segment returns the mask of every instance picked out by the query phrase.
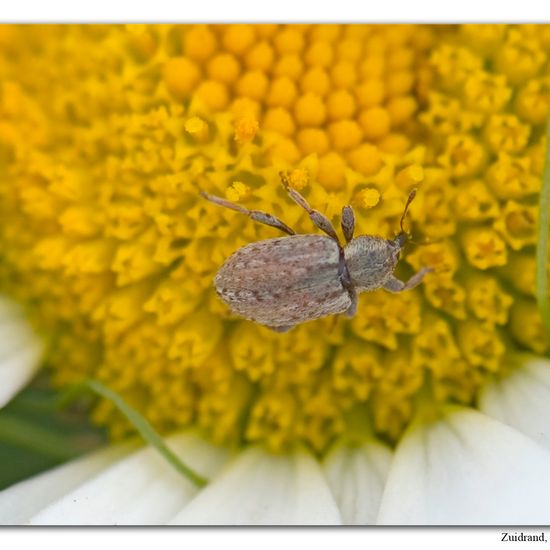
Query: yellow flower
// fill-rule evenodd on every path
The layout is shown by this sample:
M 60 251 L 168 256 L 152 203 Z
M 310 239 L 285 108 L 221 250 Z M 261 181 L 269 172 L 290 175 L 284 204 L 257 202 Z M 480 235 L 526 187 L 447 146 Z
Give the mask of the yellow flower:
M 93 376 L 119 392 L 163 432 L 196 425 L 217 442 L 260 442 L 277 451 L 301 441 L 320 453 L 338 436 L 355 437 L 354 420 L 360 411 L 381 436 L 396 440 L 412 418 L 419 397 L 471 404 L 486 378 L 507 369 L 514 353 L 525 350 L 545 353 L 549 345 L 532 295 L 537 214 L 536 207 L 545 148 L 542 130 L 550 104 L 546 26 L 269 25 L 184 25 L 70 26 L 7 26 L 0 62 L 0 289 L 30 306 L 36 326 L 53 337 L 47 361 L 59 386 Z M 301 233 L 314 232 L 307 215 L 289 202 L 278 180 L 280 170 L 289 170 L 291 183 L 336 224 L 345 203 L 357 209 L 357 232 L 395 237 L 404 203 L 412 187 L 419 190 L 409 216 L 414 240 L 429 244 L 408 249 L 397 271 L 400 278 L 427 265 L 436 269 L 420 288 L 395 296 L 379 291 L 361 298 L 355 319 L 321 319 L 282 335 L 237 318 L 216 298 L 211 280 L 230 254 L 247 243 L 276 236 L 276 230 L 255 224 L 242 215 L 214 207 L 199 196 L 201 190 L 274 214 Z M 131 429 L 109 404 L 98 401 L 91 416 L 119 438 Z

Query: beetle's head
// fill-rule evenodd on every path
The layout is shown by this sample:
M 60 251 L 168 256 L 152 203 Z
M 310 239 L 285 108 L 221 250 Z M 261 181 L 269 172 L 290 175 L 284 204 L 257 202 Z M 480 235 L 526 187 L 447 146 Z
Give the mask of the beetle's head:
M 410 239 L 410 235 L 406 232 L 402 232 L 397 235 L 393 241 L 393 242 L 398 250 L 400 251 Z
M 402 250 L 407 243 L 410 242 L 410 235 L 403 231 L 398 234 L 393 240 L 387 241 L 390 249 L 391 260 L 394 267 L 396 266 L 400 258 Z

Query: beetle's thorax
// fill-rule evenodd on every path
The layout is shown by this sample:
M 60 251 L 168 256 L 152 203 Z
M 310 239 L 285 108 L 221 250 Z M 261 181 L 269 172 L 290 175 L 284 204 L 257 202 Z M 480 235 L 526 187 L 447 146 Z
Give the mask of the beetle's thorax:
M 392 273 L 397 263 L 399 256 L 400 247 L 398 242 L 384 239 L 379 237 L 365 235 L 355 238 L 348 243 L 344 250 L 345 259 L 351 280 L 358 291 L 373 290 L 381 287 Z

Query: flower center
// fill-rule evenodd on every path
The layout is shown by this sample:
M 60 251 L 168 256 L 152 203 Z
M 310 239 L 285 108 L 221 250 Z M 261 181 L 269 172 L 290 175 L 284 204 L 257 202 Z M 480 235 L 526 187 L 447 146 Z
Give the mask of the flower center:
M 525 349 L 541 352 L 549 348 L 534 301 L 534 249 L 537 214 L 532 201 L 538 192 L 544 154 L 543 126 L 550 102 L 547 79 L 550 44 L 547 26 L 475 27 L 289 25 L 2 27 L 0 119 L 0 288 L 28 304 L 34 320 L 53 340 L 47 362 L 58 386 L 94 377 L 119 393 L 163 432 L 197 424 L 218 442 L 263 442 L 276 451 L 302 441 L 321 453 L 338 435 L 357 435 L 357 419 L 391 441 L 397 439 L 412 416 L 418 394 L 472 404 L 483 379 L 505 368 L 512 352 Z M 288 169 L 292 185 L 337 226 L 342 206 L 353 204 L 357 219 L 356 233 L 395 238 L 408 192 L 419 187 L 409 218 L 414 233 L 432 244 L 407 248 L 396 272 L 401 279 L 425 266 L 437 268 L 420 287 L 399 295 L 380 291 L 362 295 L 354 319 L 328 318 L 306 323 L 283 335 L 234 316 L 214 293 L 213 278 L 225 260 L 244 244 L 282 235 L 239 214 L 213 206 L 198 195 L 203 190 L 247 207 L 275 214 L 299 233 L 316 233 L 307 215 L 286 197 L 277 173 Z M 99 401 L 92 417 L 119 438 L 132 429 L 107 401 Z

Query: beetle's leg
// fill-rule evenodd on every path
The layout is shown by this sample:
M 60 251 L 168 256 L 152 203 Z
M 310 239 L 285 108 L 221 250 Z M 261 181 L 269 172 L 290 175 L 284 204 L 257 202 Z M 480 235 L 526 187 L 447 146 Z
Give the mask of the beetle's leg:
M 351 303 L 347 310 L 345 311 L 345 315 L 350 318 L 354 317 L 356 313 L 357 309 L 358 301 L 357 293 L 355 289 L 355 288 L 352 287 L 347 289 L 348 291 L 349 296 L 351 300 Z
M 428 268 L 423 268 L 409 279 L 407 282 L 403 282 L 392 275 L 383 286 L 388 291 L 396 293 L 414 288 L 420 284 L 426 274 L 427 274 L 435 270 L 430 267 Z
M 286 225 L 286 224 L 276 217 L 270 214 L 256 210 L 250 210 L 240 205 L 231 202 L 224 199 L 201 191 L 200 195 L 211 202 L 220 206 L 239 212 L 248 216 L 253 220 L 269 226 L 274 227 L 290 235 L 296 235 L 295 231 Z
M 355 226 L 355 217 L 354 212 L 351 206 L 346 206 L 342 208 L 341 224 L 342 230 L 347 244 L 353 239 L 353 237 Z
M 356 312 L 358 299 L 356 290 L 351 280 L 345 260 L 344 250 L 339 246 L 339 261 L 338 272 L 340 281 L 345 290 L 347 291 L 351 302 L 350 305 L 344 313 L 349 317 L 353 317 Z
M 290 186 L 287 175 L 282 172 L 279 173 L 283 185 L 292 199 L 308 213 L 311 219 L 316 226 L 332 238 L 339 243 L 339 240 L 335 230 L 328 218 L 316 210 L 312 209 L 304 197 Z

